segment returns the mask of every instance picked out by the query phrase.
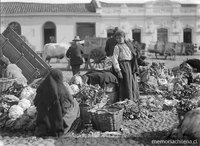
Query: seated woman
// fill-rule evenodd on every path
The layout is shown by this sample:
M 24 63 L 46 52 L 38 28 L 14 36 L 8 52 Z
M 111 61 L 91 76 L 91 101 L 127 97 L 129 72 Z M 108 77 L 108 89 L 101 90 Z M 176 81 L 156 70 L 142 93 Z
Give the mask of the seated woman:
M 63 81 L 63 77 L 62 72 L 56 69 L 52 69 L 48 75 L 45 79 L 40 85 L 37 90 L 37 93 L 35 98 L 34 103 L 37 108 L 38 115 L 37 116 L 35 134 L 37 136 L 60 136 L 69 131 L 73 123 L 80 115 L 80 111 L 78 103 L 72 96 L 67 88 L 64 86 Z

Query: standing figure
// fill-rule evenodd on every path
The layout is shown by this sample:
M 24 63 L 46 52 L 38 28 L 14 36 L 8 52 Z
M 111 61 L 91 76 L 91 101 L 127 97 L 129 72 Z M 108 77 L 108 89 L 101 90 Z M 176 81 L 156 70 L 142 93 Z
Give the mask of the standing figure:
M 63 83 L 63 76 L 61 71 L 57 69 L 52 69 L 45 79 L 44 80 L 37 89 L 36 94 L 36 96 L 34 100 L 34 103 L 37 109 L 37 115 L 36 124 L 35 135 L 40 137 L 45 136 L 53 136 L 57 137 L 63 135 L 64 133 L 69 131 L 72 125 L 75 121 L 80 115 L 80 111 L 78 102 L 74 99 L 70 93 L 70 91 Z
M 109 38 L 106 42 L 105 50 L 106 54 L 106 56 L 110 57 L 111 56 L 113 55 L 114 48 L 117 43 L 117 42 L 114 36 L 115 33 L 118 29 L 118 27 L 115 27 L 114 31 L 113 29 L 113 33 L 111 37 L 112 38 Z
M 139 89 L 136 75 L 138 72 L 137 54 L 136 51 L 132 45 L 132 43 L 126 40 L 125 39 L 125 34 L 123 31 L 119 30 L 115 33 L 115 37 L 117 41 L 118 42 L 114 48 L 113 57 L 112 55 L 113 64 L 114 68 L 119 79 L 119 100 L 122 100 L 129 99 L 137 102 L 139 97 Z
M 73 42 L 72 41 L 71 45 L 66 53 L 66 57 L 69 58 L 70 58 L 70 64 L 72 68 L 73 75 L 74 75 L 80 71 L 80 65 L 84 64 L 83 63 L 83 57 L 82 59 L 83 50 L 83 46 L 78 43 L 81 41 L 79 37 L 80 36 L 74 36 L 76 37 L 72 40 Z
M 50 36 L 49 39 L 50 39 L 50 43 L 56 43 L 55 36 Z

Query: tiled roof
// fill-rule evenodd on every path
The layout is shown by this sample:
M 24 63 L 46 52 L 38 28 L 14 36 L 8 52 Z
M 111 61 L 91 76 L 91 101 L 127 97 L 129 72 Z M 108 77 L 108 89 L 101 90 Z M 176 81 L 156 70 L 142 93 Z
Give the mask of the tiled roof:
M 181 4 L 182 7 L 197 7 L 197 4 Z
M 121 5 L 125 4 L 123 3 L 110 3 L 100 2 L 101 6 L 104 7 L 121 7 Z M 126 7 L 142 7 L 145 5 L 142 3 L 124 3 L 128 6 Z
M 25 14 L 42 13 L 95 13 L 95 8 L 93 4 L 92 3 L 88 3 L 70 4 L 56 4 L 38 3 L 32 3 L 14 2 L 2 2 L 0 6 L 1 7 L 0 12 L 2 14 Z

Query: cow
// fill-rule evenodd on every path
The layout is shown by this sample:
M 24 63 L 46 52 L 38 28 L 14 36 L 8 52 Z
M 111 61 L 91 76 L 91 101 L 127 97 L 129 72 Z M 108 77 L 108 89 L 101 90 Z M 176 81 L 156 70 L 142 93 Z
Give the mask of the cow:
M 70 46 L 70 44 L 58 43 L 47 43 L 49 44 L 45 44 L 43 51 L 43 56 L 42 56 L 45 62 L 46 60 L 48 64 L 49 63 L 50 63 L 51 58 L 54 58 L 61 59 L 65 57 L 66 53 Z

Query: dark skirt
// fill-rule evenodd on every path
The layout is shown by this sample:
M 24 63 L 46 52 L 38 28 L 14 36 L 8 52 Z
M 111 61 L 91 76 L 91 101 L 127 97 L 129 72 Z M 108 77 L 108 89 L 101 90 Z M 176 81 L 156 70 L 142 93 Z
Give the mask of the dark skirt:
M 138 101 L 139 97 L 139 88 L 137 80 L 136 74 L 132 72 L 131 61 L 123 61 L 119 62 L 119 63 L 123 77 L 124 78 L 119 80 L 120 84 L 119 86 L 120 90 L 119 90 L 120 92 L 119 97 L 121 101 L 127 99 L 133 100 L 134 101 Z

